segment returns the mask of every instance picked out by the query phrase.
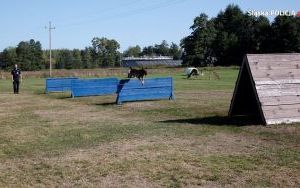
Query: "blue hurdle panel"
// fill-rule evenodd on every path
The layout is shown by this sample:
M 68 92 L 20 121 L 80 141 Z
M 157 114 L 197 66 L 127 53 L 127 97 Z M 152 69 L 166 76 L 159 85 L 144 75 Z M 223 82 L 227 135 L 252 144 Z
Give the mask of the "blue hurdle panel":
M 62 77 L 60 78 L 47 78 L 46 81 L 46 85 L 45 91 L 46 93 L 53 92 L 60 92 L 71 91 L 71 81 L 73 80 L 80 79 L 76 77 Z
M 105 78 L 101 79 L 83 79 L 73 80 L 71 83 L 71 89 L 72 97 L 81 97 L 90 96 L 107 95 L 116 93 L 119 81 L 117 78 Z
M 131 101 L 152 100 L 167 99 L 172 100 L 170 99 L 174 99 L 173 86 L 173 81 L 172 77 L 166 77 L 164 78 L 157 78 L 145 79 L 144 81 L 144 85 L 142 85 L 141 81 L 137 79 L 127 79 L 121 80 L 118 86 L 118 90 L 117 92 L 118 94 L 116 102 L 117 104 L 121 104 L 122 102 Z

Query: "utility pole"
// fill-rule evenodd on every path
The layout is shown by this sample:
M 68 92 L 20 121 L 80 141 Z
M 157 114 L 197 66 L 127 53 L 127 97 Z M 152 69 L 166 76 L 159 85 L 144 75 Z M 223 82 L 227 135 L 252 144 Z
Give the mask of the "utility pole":
M 51 22 L 50 20 L 48 29 L 49 31 L 49 74 L 51 78 L 52 74 L 52 59 L 51 44 L 51 39 L 52 41 L 51 36 L 51 31 L 55 29 L 55 27 L 52 27 Z M 47 27 L 46 28 L 47 30 Z

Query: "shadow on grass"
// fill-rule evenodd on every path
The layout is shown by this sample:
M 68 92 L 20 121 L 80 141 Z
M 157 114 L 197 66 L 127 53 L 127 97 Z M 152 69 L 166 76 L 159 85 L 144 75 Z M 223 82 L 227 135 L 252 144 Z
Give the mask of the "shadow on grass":
M 98 103 L 95 105 L 104 106 L 110 106 L 114 105 L 121 106 L 127 104 L 131 104 L 131 106 L 137 105 L 137 107 L 139 107 L 144 106 L 142 105 L 146 102 L 152 102 L 167 101 L 166 99 L 144 99 L 146 100 L 134 101 L 123 101 L 121 104 L 117 104 L 116 100 L 115 102 L 112 102 Z M 175 103 L 175 100 L 169 99 L 169 101 L 174 101 Z
M 58 93 L 60 92 L 54 93 L 50 93 L 46 94 L 45 92 L 43 93 L 39 93 L 38 95 L 44 96 L 54 99 L 67 99 L 72 98 L 71 94 L 69 93 Z
M 104 103 L 98 103 L 95 105 L 100 106 L 112 106 L 116 105 L 116 102 L 106 102 Z
M 160 121 L 163 123 L 186 123 L 198 125 L 204 124 L 202 125 L 210 125 L 225 126 L 229 125 L 233 126 L 237 126 L 256 125 L 262 125 L 262 121 L 258 120 L 260 119 L 256 117 L 242 116 L 237 116 L 233 117 L 225 116 L 214 116 L 210 117 L 198 118 L 184 119 L 180 119 L 170 120 Z
M 41 89 L 37 90 L 35 90 L 34 89 L 33 94 L 40 95 L 45 95 L 45 93 L 46 95 L 45 90 Z

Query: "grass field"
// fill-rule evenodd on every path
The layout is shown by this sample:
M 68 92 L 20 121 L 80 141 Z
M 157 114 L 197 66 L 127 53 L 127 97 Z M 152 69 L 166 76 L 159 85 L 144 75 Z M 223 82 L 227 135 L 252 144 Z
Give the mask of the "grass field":
M 252 125 L 248 121 L 230 119 L 226 117 L 229 107 L 235 82 L 238 72 L 237 68 L 218 68 L 217 73 L 221 76 L 220 80 L 213 79 L 209 80 L 206 72 L 205 76 L 189 80 L 185 79 L 181 69 L 149 70 L 151 76 L 163 76 L 172 75 L 174 79 L 176 101 L 150 101 L 126 103 L 120 106 L 114 104 L 116 96 L 105 96 L 71 99 L 68 94 L 44 94 L 44 79 L 32 76 L 28 73 L 24 73 L 25 78 L 21 87 L 21 94 L 17 95 L 12 94 L 11 83 L 7 78 L 0 81 L 0 187 L 163 187 L 227 187 L 300 187 L 300 124 L 270 126 Z M 124 77 L 126 71 L 118 70 L 115 76 Z M 105 75 L 114 75 L 106 72 Z

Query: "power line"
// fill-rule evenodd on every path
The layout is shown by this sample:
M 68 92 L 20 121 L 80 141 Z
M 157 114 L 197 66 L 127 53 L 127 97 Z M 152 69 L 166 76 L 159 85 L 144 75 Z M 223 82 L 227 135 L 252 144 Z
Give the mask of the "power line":
M 67 27 L 84 23 L 87 21 L 89 21 L 99 19 L 99 13 L 103 14 L 104 13 L 108 13 L 110 11 L 121 9 L 128 7 L 130 7 L 132 5 L 136 5 L 136 4 L 141 2 L 144 0 L 135 0 L 133 1 L 128 3 L 113 7 L 109 8 L 104 8 L 100 10 L 97 10 L 98 13 L 96 14 L 90 14 L 85 16 L 88 17 L 94 17 L 94 18 L 92 19 L 77 19 L 71 23 L 60 24 L 56 24 L 57 26 L 61 28 L 63 27 Z
M 128 11 L 126 12 L 121 13 L 112 15 L 113 16 L 107 16 L 97 17 L 90 19 L 80 21 L 69 24 L 60 25 L 59 27 L 62 28 L 70 27 L 74 26 L 83 25 L 89 23 L 95 23 L 95 22 L 111 20 L 117 18 L 122 18 L 130 16 L 156 10 L 159 9 L 164 8 L 177 4 L 185 2 L 186 1 L 178 0 L 171 0 L 163 2 L 159 1 L 159 3 L 153 4 L 149 6 L 143 7 L 139 7 L 129 12 Z

